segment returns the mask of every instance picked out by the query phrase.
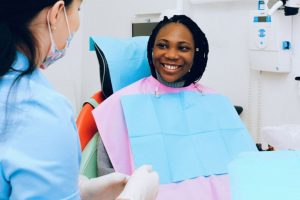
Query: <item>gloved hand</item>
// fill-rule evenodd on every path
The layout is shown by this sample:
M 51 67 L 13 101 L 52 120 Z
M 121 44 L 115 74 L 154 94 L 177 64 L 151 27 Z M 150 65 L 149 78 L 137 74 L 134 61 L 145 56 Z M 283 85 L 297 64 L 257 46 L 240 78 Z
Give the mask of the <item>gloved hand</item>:
M 115 200 L 118 195 L 122 192 L 128 180 L 128 176 L 123 174 L 117 173 L 112 173 L 107 175 L 100 177 L 89 179 L 87 177 L 80 175 L 79 178 L 79 183 L 80 193 L 81 199 L 86 200 Z
M 144 165 L 137 169 L 129 179 L 128 182 L 125 187 L 123 192 L 118 196 L 116 200 L 155 200 L 156 197 L 158 192 L 159 181 L 159 177 L 157 173 L 153 171 L 151 166 L 147 165 Z

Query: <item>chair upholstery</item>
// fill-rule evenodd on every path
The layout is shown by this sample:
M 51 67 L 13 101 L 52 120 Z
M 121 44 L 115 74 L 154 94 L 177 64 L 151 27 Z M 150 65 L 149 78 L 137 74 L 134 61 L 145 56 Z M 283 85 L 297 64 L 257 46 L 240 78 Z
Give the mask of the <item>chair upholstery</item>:
M 101 88 L 106 99 L 108 96 L 124 87 L 125 87 L 138 80 L 145 77 L 150 76 L 150 69 L 147 58 L 147 51 L 146 49 L 147 45 L 148 37 L 144 36 L 121 39 L 109 37 L 98 37 L 94 36 L 90 38 L 90 49 L 95 50 L 98 59 L 99 65 Z
M 84 149 L 90 140 L 94 135 L 94 134 L 98 132 L 92 113 L 92 110 L 105 99 L 102 92 L 100 91 L 96 93 L 91 97 L 90 101 L 84 103 L 83 107 L 78 117 L 76 122 L 79 134 L 80 141 L 81 145 L 81 149 L 84 150 Z
M 93 178 L 98 177 L 97 157 L 97 149 L 99 137 L 100 137 L 99 134 L 94 134 L 94 135 L 87 144 L 82 152 L 82 158 L 80 166 L 80 174 L 84 175 L 89 178 Z
M 102 92 L 100 91 L 92 96 L 88 102 L 85 102 L 76 122 L 78 130 L 81 145 L 82 153 L 82 158 L 80 166 L 80 174 L 87 176 L 89 178 L 98 177 L 97 170 L 97 148 L 99 137 L 98 131 L 92 114 L 92 110 L 100 104 L 105 99 Z

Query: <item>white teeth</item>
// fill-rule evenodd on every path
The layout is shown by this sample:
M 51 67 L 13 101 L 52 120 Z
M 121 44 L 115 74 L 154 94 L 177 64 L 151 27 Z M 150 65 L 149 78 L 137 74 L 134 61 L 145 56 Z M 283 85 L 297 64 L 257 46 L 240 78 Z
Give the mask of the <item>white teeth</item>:
M 171 70 L 175 70 L 176 69 L 180 67 L 178 66 L 170 65 L 166 65 L 165 63 L 164 67 Z

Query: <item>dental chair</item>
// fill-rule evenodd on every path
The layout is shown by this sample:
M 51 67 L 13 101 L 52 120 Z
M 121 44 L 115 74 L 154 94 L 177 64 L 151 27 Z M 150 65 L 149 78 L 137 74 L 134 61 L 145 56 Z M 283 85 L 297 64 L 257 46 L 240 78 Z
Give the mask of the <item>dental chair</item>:
M 99 64 L 99 71 L 101 86 L 102 90 L 97 92 L 87 101 L 83 105 L 76 122 L 78 130 L 82 153 L 82 157 L 80 169 L 80 173 L 90 178 L 96 177 L 98 176 L 97 167 L 97 149 L 99 138 L 98 131 L 91 111 L 112 94 L 116 91 L 142 78 L 150 75 L 150 69 L 146 60 L 146 48 L 148 37 L 138 37 L 126 40 L 119 40 L 114 38 L 98 37 L 100 38 L 95 37 L 90 39 L 90 50 L 96 52 Z M 119 66 L 120 64 L 124 65 L 125 69 L 119 73 L 114 72 L 114 73 L 111 77 L 110 70 L 118 70 L 113 66 Z M 125 74 L 126 80 L 122 79 L 118 79 L 118 74 Z M 134 70 L 129 70 L 127 66 L 131 67 L 139 66 Z M 145 50 L 144 54 L 139 53 L 141 48 Z M 113 49 L 118 49 L 119 51 L 113 51 Z M 118 54 L 118 58 L 114 57 Z M 107 52 L 104 55 L 103 51 Z M 128 51 L 129 48 L 132 51 Z
M 82 153 L 82 158 L 80 168 L 80 173 L 88 177 L 89 178 L 93 178 L 98 176 L 97 167 L 97 149 L 99 138 L 99 136 L 95 121 L 92 114 L 92 110 L 95 108 L 109 96 L 112 94 L 112 89 L 108 66 L 107 62 L 105 58 L 104 54 L 98 46 L 97 44 L 93 44 L 93 48 L 92 46 L 91 49 L 96 50 L 96 54 L 98 59 L 100 68 L 99 72 L 102 91 L 101 90 L 95 93 L 89 100 L 84 103 L 81 111 L 80 112 L 76 122 L 78 130 L 81 147 Z
M 84 103 L 81 112 L 80 112 L 76 122 L 77 123 L 80 140 L 81 146 L 82 152 L 88 144 L 91 139 L 97 131 L 97 128 L 93 117 L 91 111 L 101 103 L 105 98 L 103 92 L 99 91 L 100 92 L 95 93 L 88 101 Z
M 80 173 L 90 178 L 96 177 L 98 176 L 97 169 L 97 146 L 99 138 L 99 134 L 97 134 L 98 131 L 96 126 L 95 121 L 92 115 L 92 110 L 100 104 L 105 99 L 103 93 L 104 92 L 99 91 L 92 96 L 89 101 L 85 102 L 79 115 L 76 122 L 78 130 L 80 141 L 82 153 L 82 158 L 80 168 Z

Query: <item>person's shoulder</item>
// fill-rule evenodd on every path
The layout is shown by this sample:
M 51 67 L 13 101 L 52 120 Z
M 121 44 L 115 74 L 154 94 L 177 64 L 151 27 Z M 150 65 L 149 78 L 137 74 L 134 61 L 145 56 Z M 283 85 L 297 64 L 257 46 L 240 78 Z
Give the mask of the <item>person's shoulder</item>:
M 4 93 L 4 96 L 1 95 L 0 101 L 8 111 L 12 117 L 21 118 L 26 116 L 31 118 L 36 117 L 33 115 L 39 115 L 45 118 L 48 116 L 60 116 L 73 115 L 73 109 L 71 105 L 67 99 L 62 95 L 55 91 L 51 85 L 41 73 L 37 68 L 30 74 L 22 76 L 20 80 L 16 81 L 12 86 L 12 82 L 5 84 L 1 84 L 1 89 Z M 7 79 L 12 80 L 16 77 L 14 76 L 10 78 L 8 76 Z
M 11 94 L 14 95 L 15 92 L 15 98 L 13 95 L 10 99 L 11 108 L 13 108 L 14 114 L 13 118 L 19 120 L 23 126 L 24 131 L 36 130 L 37 135 L 39 131 L 45 134 L 49 133 L 51 138 L 51 132 L 48 130 L 54 131 L 58 133 L 71 129 L 73 133 L 75 129 L 74 125 L 74 116 L 73 109 L 70 103 L 67 98 L 62 95 L 54 90 L 54 89 L 42 74 L 39 70 L 35 70 L 30 76 L 23 77 L 16 87 L 15 91 Z M 71 124 L 71 128 L 67 126 Z
M 36 150 L 43 151 L 43 149 L 50 149 L 54 152 L 64 151 L 64 148 L 76 149 L 79 144 L 77 131 L 72 107 L 68 100 L 62 95 L 57 92 L 51 87 L 41 81 L 37 81 L 35 73 L 29 81 L 29 84 L 24 87 L 29 90 L 22 91 L 18 88 L 17 92 L 23 94 L 16 99 L 16 104 L 13 108 L 14 112 L 9 119 L 15 124 L 13 129 L 10 129 L 10 137 L 20 148 L 18 149 L 25 149 L 25 146 L 31 144 Z M 20 145 L 21 142 L 24 141 L 24 145 Z M 52 148 L 54 144 L 56 147 Z M 12 98 L 12 104 L 14 102 Z
M 73 112 L 73 109 L 69 100 L 64 96 L 55 90 L 53 87 L 39 70 L 36 70 L 33 76 L 30 80 L 29 89 L 32 93 L 30 96 L 27 96 L 43 106 L 49 107 L 49 109 L 52 109 L 58 111 L 69 112 Z

